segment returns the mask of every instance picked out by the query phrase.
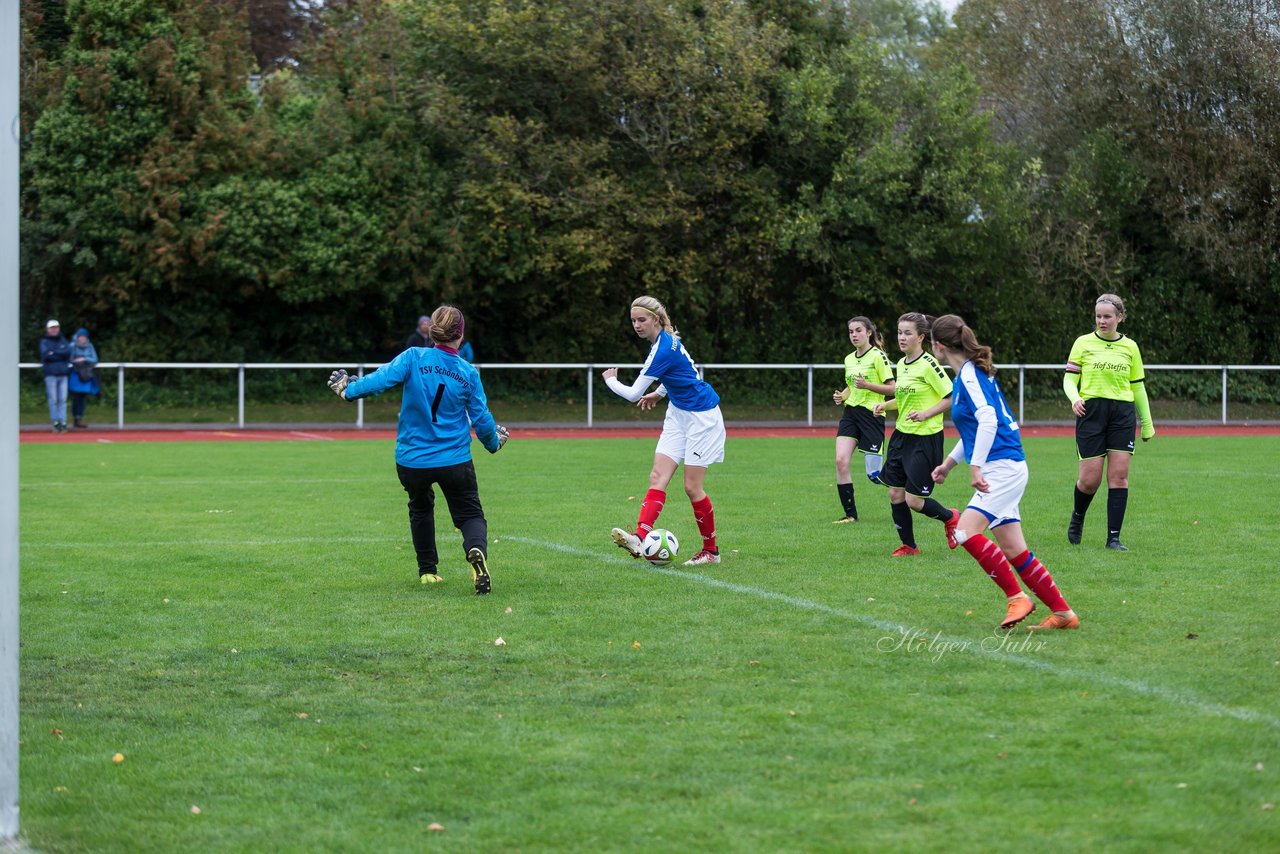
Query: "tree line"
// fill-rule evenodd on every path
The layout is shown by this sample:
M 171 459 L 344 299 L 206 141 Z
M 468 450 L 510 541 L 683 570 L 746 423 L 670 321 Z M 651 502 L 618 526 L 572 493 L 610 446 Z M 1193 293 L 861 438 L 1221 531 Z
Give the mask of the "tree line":
M 629 300 L 644 292 L 662 299 L 701 360 L 838 362 L 848 348 L 843 322 L 856 313 L 876 319 L 889 342 L 900 312 L 963 313 L 1003 361 L 1062 361 L 1073 337 L 1091 328 L 1093 297 L 1115 291 L 1129 303 L 1128 331 L 1151 362 L 1280 362 L 1280 215 L 1276 197 L 1280 155 L 1280 19 L 1275 1 L 967 0 L 949 24 L 936 6 L 905 0 L 350 0 L 335 2 L 209 0 L 22 0 L 22 325 L 36 337 L 46 315 L 89 328 L 113 360 L 378 359 L 398 349 L 420 315 L 444 300 L 463 306 L 481 360 L 635 360 L 640 352 L 626 322 Z

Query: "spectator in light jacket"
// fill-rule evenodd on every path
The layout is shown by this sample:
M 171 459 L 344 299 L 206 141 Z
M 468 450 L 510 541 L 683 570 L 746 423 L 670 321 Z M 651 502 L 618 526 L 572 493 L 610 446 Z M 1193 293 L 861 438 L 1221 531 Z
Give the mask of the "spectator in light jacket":
M 75 334 L 71 349 L 71 370 L 68 387 L 72 403 L 73 424 L 75 428 L 84 429 L 88 427 L 84 420 L 87 396 L 100 394 L 100 386 L 96 370 L 99 359 L 94 346 L 90 341 L 88 330 L 81 328 Z

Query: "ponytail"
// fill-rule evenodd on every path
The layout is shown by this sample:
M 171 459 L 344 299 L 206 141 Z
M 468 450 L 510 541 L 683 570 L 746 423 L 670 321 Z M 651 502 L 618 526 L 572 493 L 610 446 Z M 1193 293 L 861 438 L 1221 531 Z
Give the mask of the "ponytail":
M 950 314 L 937 318 L 933 325 L 933 339 L 950 350 L 961 353 L 979 369 L 991 378 L 997 373 L 993 363 L 993 352 L 991 348 L 978 342 L 976 335 L 959 315 Z

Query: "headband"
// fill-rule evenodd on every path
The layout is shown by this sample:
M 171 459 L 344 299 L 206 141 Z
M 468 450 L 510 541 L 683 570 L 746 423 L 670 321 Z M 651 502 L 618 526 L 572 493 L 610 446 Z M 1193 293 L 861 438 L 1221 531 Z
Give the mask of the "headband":
M 650 308 L 640 305 L 635 306 L 639 308 L 648 312 L 656 318 L 660 316 Z
M 1095 305 L 1105 303 L 1110 304 L 1123 314 L 1124 310 L 1122 306 L 1118 303 L 1113 300 L 1104 298 L 1099 298 L 1095 303 Z

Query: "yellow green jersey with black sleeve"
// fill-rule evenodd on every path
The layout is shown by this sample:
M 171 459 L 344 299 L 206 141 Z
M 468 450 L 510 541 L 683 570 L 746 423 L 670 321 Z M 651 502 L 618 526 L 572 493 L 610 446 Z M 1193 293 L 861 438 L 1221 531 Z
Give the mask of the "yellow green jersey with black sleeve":
M 879 348 L 873 346 L 868 348 L 861 354 L 854 352 L 846 356 L 844 360 L 845 379 L 850 392 L 845 402 L 847 406 L 855 407 L 860 406 L 870 409 L 885 400 L 885 396 L 868 389 L 861 389 L 856 386 L 856 380 L 860 377 L 879 386 L 893 381 L 893 369 L 885 353 Z
M 1103 398 L 1134 403 L 1141 425 L 1142 437 L 1149 438 L 1155 434 L 1145 387 L 1145 373 L 1142 359 L 1137 343 L 1122 334 L 1114 340 L 1103 338 L 1096 331 L 1078 337 L 1073 344 L 1065 367 L 1064 390 L 1071 401 Z
M 943 428 L 944 414 L 939 413 L 921 422 L 910 421 L 907 416 L 911 411 L 924 411 L 934 406 L 952 393 L 953 383 L 932 355 L 923 352 L 909 363 L 905 358 L 897 362 L 895 394 L 898 414 L 894 429 L 907 434 L 930 435 L 940 432 Z

